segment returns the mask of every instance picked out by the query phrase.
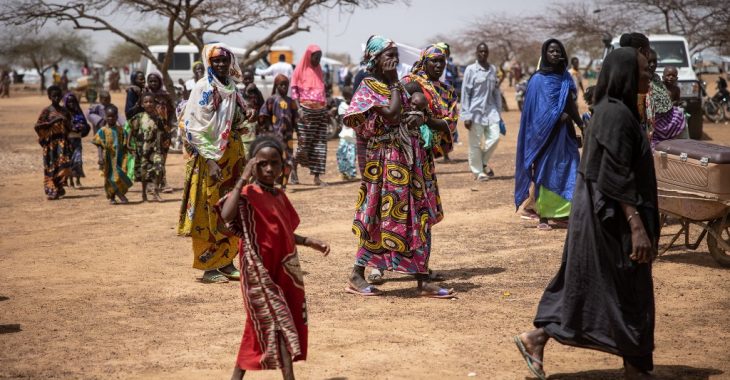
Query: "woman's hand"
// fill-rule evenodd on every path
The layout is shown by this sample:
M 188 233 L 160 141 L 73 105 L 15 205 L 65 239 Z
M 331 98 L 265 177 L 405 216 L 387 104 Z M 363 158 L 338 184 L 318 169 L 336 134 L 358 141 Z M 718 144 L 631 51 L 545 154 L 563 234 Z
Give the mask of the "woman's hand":
M 636 216 L 637 221 L 636 224 L 632 223 L 631 233 L 632 245 L 632 252 L 629 259 L 639 262 L 637 263 L 648 263 L 652 262 L 656 255 L 655 250 L 640 219 Z
M 394 59 L 386 61 L 383 65 L 383 73 L 385 78 L 388 82 L 388 84 L 393 84 L 398 81 L 398 77 L 397 70 L 398 61 Z
M 330 248 L 329 244 L 323 241 L 313 238 L 305 238 L 305 246 L 316 250 L 322 253 L 324 255 L 322 256 L 327 256 L 330 252 Z
M 221 178 L 221 170 L 218 164 L 215 160 L 209 159 L 206 162 L 208 166 L 208 174 L 210 178 L 214 182 L 218 182 Z

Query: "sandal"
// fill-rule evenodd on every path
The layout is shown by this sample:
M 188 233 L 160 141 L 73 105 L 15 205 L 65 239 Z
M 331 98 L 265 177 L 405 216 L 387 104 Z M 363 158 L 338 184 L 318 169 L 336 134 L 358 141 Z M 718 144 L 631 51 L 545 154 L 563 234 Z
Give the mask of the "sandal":
M 205 272 L 203 276 L 200 280 L 202 282 L 207 284 L 220 283 L 227 283 L 230 281 L 229 280 L 224 274 L 217 271 L 211 271 L 209 272 Z
M 216 270 L 228 279 L 231 280 L 239 281 L 241 273 L 238 269 L 235 269 L 229 273 L 225 273 L 227 272 L 220 270 L 223 268 Z
M 437 291 L 433 291 L 421 290 L 419 292 L 419 297 L 425 298 L 429 298 L 446 299 L 456 298 L 456 294 L 453 289 L 454 288 L 447 289 L 439 287 Z
M 546 380 L 546 377 L 543 369 L 535 367 L 534 364 L 539 364 L 541 368 L 543 365 L 542 361 L 532 356 L 527 350 L 519 336 L 514 336 L 513 339 L 520 353 L 527 364 L 529 370 L 538 378 L 542 380 Z
M 540 223 L 537 225 L 537 229 L 541 231 L 548 231 L 552 230 L 552 227 L 547 223 Z
M 366 297 L 377 296 L 383 295 L 381 291 L 373 286 L 367 286 L 363 288 L 358 289 L 350 283 L 345 289 L 346 292 L 357 295 Z

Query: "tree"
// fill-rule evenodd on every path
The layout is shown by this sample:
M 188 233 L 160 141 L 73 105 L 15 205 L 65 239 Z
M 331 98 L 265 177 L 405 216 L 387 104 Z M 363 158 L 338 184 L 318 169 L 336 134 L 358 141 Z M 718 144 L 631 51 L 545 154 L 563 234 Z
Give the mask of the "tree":
M 119 42 L 112 46 L 104 60 L 105 65 L 115 67 L 120 67 L 140 61 L 142 55 L 139 47 L 129 42 Z M 155 45 L 161 45 L 166 44 L 165 29 L 158 26 L 152 26 L 133 33 L 134 37 L 148 46 Z
M 45 91 L 45 74 L 54 65 L 65 59 L 83 61 L 87 60 L 87 39 L 84 35 L 68 30 L 45 30 L 40 32 L 27 28 L 14 28 L 4 30 L 0 44 L 0 53 L 9 64 L 16 64 L 26 67 L 32 67 L 37 71 L 40 77 L 40 92 Z
M 399 0 L 71 0 L 63 2 L 52 0 L 6 0 L 0 7 L 0 22 L 18 25 L 33 22 L 41 26 L 49 22 L 70 24 L 75 30 L 108 31 L 140 49 L 141 53 L 161 70 L 166 87 L 172 88 L 173 84 L 167 70 L 172 60 L 174 48 L 185 38 L 202 50 L 207 37 L 211 35 L 226 35 L 265 25 L 270 31 L 268 35 L 252 44 L 242 64 L 249 65 L 263 52 L 276 42 L 301 31 L 308 31 L 309 27 L 303 25 L 305 17 L 318 9 L 337 7 L 344 11 L 352 11 L 359 7 L 368 7 Z M 137 36 L 112 23 L 107 16 L 112 13 L 124 13 L 144 19 L 161 18 L 168 49 L 162 61 L 148 49 L 148 44 Z

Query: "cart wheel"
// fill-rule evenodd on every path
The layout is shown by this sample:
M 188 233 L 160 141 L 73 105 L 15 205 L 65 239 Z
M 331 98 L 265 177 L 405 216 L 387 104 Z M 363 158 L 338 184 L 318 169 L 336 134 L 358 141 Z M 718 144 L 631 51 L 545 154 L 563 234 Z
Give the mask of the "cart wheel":
M 730 267 L 730 250 L 724 249 L 712 234 L 707 234 L 707 242 L 709 250 L 714 259 L 722 266 Z M 709 227 L 715 231 L 722 239 L 726 245 L 730 245 L 730 221 L 726 220 L 723 226 L 722 218 L 711 223 Z

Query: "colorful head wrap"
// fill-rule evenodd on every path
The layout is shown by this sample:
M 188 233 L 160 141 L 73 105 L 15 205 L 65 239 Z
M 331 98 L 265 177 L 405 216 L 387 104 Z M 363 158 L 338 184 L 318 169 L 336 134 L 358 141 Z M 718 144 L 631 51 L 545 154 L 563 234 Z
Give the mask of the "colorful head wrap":
M 447 59 L 450 53 L 449 46 L 441 41 L 440 43 L 436 43 L 429 46 L 421 52 L 419 61 L 415 63 L 411 71 L 412 73 L 420 75 L 425 75 L 424 67 L 427 60 L 435 59 L 443 56 Z
M 237 57 L 232 52 L 228 46 L 222 43 L 215 43 L 204 46 L 203 53 L 204 65 L 210 82 L 214 76 L 214 74 L 211 63 L 212 58 L 223 56 L 226 57 L 230 57 L 231 61 L 228 76 L 237 82 L 242 82 L 242 74 Z
M 391 40 L 381 36 L 377 35 L 371 35 L 367 41 L 363 57 L 362 63 L 365 67 L 368 72 L 372 72 L 375 68 L 375 62 L 377 58 L 381 53 L 389 48 L 396 46 L 395 42 Z

